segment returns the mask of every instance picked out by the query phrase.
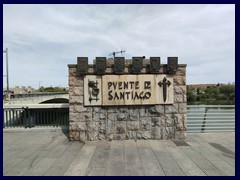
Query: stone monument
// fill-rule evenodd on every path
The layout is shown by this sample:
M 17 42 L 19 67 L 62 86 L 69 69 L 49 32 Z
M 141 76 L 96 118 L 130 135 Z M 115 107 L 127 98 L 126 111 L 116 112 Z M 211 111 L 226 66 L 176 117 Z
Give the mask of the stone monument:
M 88 57 L 78 57 L 77 64 L 73 64 L 68 65 L 69 71 L 69 128 L 69 134 L 70 140 L 84 141 L 101 140 L 153 139 L 184 139 L 186 136 L 186 107 L 187 103 L 186 92 L 186 64 L 178 64 L 178 57 L 168 57 L 168 64 L 160 64 L 160 57 L 150 57 L 150 59 L 145 59 L 145 57 L 133 57 L 132 60 L 127 60 L 123 57 L 116 57 L 113 59 L 107 59 L 104 57 L 97 57 L 93 64 L 88 64 Z

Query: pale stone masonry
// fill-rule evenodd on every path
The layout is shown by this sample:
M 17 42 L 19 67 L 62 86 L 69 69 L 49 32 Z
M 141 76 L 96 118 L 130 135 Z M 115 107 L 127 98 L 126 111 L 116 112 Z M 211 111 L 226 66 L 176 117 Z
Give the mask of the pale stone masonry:
M 70 140 L 83 141 L 102 140 L 100 139 L 109 140 L 143 139 L 184 139 L 186 136 L 186 126 L 187 122 L 186 109 L 187 104 L 186 91 L 186 64 L 178 64 L 178 66 L 176 74 L 172 75 L 173 79 L 173 86 L 174 104 L 170 105 L 146 105 L 104 106 L 84 107 L 84 75 L 80 76 L 77 76 L 77 65 L 71 65 L 68 65 L 69 71 L 69 134 Z M 114 74 L 113 59 L 107 59 L 107 63 L 106 74 Z M 126 60 L 124 74 L 132 74 L 131 69 L 131 60 Z M 149 74 L 148 72 L 149 60 L 143 60 L 143 68 L 140 74 Z M 167 74 L 167 64 L 161 65 L 159 74 Z M 86 74 L 92 75 L 95 73 L 94 69 L 95 65 L 88 65 L 88 73 Z

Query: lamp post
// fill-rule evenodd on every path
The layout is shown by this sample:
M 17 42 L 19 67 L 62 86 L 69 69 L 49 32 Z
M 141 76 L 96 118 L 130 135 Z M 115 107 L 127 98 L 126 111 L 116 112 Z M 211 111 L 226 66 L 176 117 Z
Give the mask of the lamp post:
M 9 93 L 9 77 L 8 64 L 8 48 L 5 49 L 7 50 L 3 50 L 3 53 L 6 53 L 6 69 L 7 83 L 7 93 Z

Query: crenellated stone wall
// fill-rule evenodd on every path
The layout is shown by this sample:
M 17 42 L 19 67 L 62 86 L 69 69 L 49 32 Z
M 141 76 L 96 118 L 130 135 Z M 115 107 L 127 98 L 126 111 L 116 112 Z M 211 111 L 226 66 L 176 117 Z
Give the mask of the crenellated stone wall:
M 106 106 L 84 106 L 84 77 L 87 75 L 78 75 L 77 70 L 77 64 L 72 65 L 68 65 L 69 71 L 69 118 L 70 122 L 69 127 L 69 132 L 70 140 L 82 141 L 103 140 L 114 140 L 137 139 L 184 139 L 186 136 L 186 126 L 187 122 L 186 111 L 187 100 L 186 95 L 186 64 L 179 64 L 176 73 L 168 76 L 173 77 L 173 92 L 174 100 L 173 104 L 143 105 Z M 113 64 L 114 64 L 113 59 L 107 59 L 106 71 L 106 75 L 114 74 Z M 123 75 L 132 74 L 131 67 L 132 60 L 126 60 Z M 143 62 L 143 68 L 140 74 L 149 74 L 148 70 L 149 60 L 145 59 Z M 167 64 L 160 65 L 160 70 L 158 74 L 167 74 Z M 88 65 L 88 75 L 95 75 L 95 65 Z

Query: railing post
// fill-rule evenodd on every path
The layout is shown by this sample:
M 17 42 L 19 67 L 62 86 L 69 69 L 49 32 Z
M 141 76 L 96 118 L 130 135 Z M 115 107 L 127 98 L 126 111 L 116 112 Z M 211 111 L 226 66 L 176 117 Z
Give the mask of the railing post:
M 203 133 L 205 131 L 206 121 L 206 117 L 208 110 L 207 106 L 205 109 L 205 112 L 203 120 L 201 129 L 201 133 Z

